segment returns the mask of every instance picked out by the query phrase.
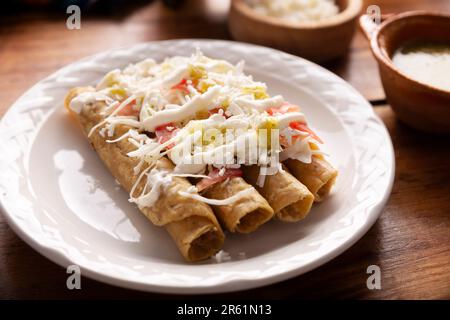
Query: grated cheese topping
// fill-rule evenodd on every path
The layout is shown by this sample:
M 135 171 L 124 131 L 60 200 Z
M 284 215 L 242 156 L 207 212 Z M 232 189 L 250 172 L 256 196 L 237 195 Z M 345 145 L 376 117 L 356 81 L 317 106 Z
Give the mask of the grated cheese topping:
M 280 95 L 270 96 L 265 83 L 256 81 L 244 72 L 244 62 L 233 65 L 226 61 L 209 58 L 198 50 L 189 57 L 177 56 L 165 59 L 160 65 L 150 58 L 128 66 L 122 70 L 116 69 L 106 74 L 98 84 L 95 91 L 82 93 L 71 101 L 70 108 L 78 114 L 84 106 L 103 101 L 106 105 L 104 111 L 105 119 L 92 128 L 89 135 L 98 133 L 105 137 L 113 137 L 116 125 L 126 125 L 132 128 L 126 133 L 115 140 L 107 139 L 107 143 L 117 143 L 125 139 L 137 147 L 127 155 L 141 160 L 134 173 L 140 174 L 130 194 L 130 201 L 141 207 L 151 206 L 158 198 L 161 191 L 170 186 L 173 176 L 204 178 L 216 167 L 219 171 L 219 176 L 226 176 L 227 168 L 237 168 L 246 164 L 257 164 L 261 167 L 258 185 L 263 183 L 269 167 L 276 168 L 275 172 L 281 168 L 280 161 L 291 158 L 309 163 L 313 154 L 321 153 L 315 146 L 318 138 L 306 129 L 306 119 L 299 107 L 290 104 Z M 250 191 L 245 190 L 227 199 L 222 200 L 208 199 L 196 194 L 196 189 L 191 189 L 195 192 L 179 192 L 183 196 L 193 198 L 212 205 L 224 205 L 232 203 Z M 176 166 L 172 174 L 154 167 L 155 161 L 165 156 L 169 157 Z M 135 195 L 136 186 L 145 178 L 146 182 L 141 194 Z M 145 162 L 151 165 L 144 170 L 140 170 Z

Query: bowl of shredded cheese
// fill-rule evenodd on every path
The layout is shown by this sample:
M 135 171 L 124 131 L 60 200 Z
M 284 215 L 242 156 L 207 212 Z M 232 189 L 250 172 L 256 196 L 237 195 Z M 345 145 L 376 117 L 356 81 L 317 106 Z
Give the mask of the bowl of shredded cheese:
M 325 62 L 342 56 L 347 52 L 356 29 L 357 19 L 362 9 L 362 0 L 285 0 L 281 1 L 269 0 L 232 0 L 229 21 L 230 32 L 234 39 L 241 41 L 254 43 L 279 49 L 295 54 L 316 62 Z

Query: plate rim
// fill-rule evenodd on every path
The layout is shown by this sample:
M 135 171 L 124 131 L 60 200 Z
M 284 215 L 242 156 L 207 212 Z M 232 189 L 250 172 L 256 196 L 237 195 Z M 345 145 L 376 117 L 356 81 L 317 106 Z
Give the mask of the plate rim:
M 95 280 L 108 284 L 136 290 L 152 292 L 175 294 L 190 294 L 223 293 L 250 289 L 268 285 L 295 277 L 308 272 L 330 261 L 348 249 L 360 239 L 373 225 L 381 214 L 382 210 L 389 199 L 393 186 L 395 174 L 395 160 L 393 144 L 386 126 L 374 111 L 368 101 L 352 86 L 346 81 L 323 67 L 303 58 L 286 53 L 275 49 L 257 45 L 234 41 L 210 39 L 188 39 L 153 41 L 138 43 L 131 46 L 116 48 L 99 52 L 72 62 L 57 70 L 36 83 L 24 92 L 7 110 L 0 121 L 0 130 L 5 126 L 4 121 L 17 105 L 27 94 L 47 81 L 68 69 L 72 66 L 95 58 L 104 55 L 108 55 L 121 50 L 131 50 L 135 48 L 156 45 L 161 43 L 197 42 L 206 43 L 210 42 L 249 47 L 288 57 L 295 60 L 300 60 L 304 63 L 312 65 L 342 84 L 344 84 L 366 105 L 366 109 L 370 109 L 372 119 L 376 121 L 379 129 L 383 131 L 385 142 L 389 151 L 390 168 L 388 168 L 390 174 L 388 184 L 380 201 L 370 209 L 369 219 L 338 247 L 315 260 L 299 267 L 267 276 L 263 278 L 241 279 L 226 280 L 215 284 L 204 286 L 190 286 L 140 282 L 124 277 L 120 274 L 110 275 L 79 264 L 82 270 L 82 275 Z M 3 194 L 0 194 L 0 205 L 6 222 L 21 239 L 42 255 L 64 268 L 74 262 L 68 256 L 52 247 L 47 243 L 40 243 L 39 239 L 35 239 L 22 228 L 5 207 Z M 343 129 L 348 130 L 345 124 Z M 338 120 L 343 120 L 337 115 Z

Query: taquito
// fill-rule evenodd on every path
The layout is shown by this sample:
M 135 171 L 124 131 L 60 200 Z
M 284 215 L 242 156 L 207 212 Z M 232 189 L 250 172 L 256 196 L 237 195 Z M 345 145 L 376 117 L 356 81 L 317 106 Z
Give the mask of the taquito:
M 315 202 L 321 202 L 330 193 L 331 189 L 334 184 L 338 174 L 338 171 L 328 162 L 320 156 L 313 156 L 311 163 L 306 163 L 293 159 L 289 159 L 284 162 L 290 171 L 299 181 L 305 185 L 314 196 Z
M 187 179 L 179 177 L 172 177 L 171 183 L 161 193 L 157 201 L 150 207 L 140 207 L 140 211 L 154 224 L 158 226 L 164 226 L 175 242 L 179 250 L 186 260 L 193 262 L 208 258 L 215 254 L 222 247 L 224 240 L 224 234 L 210 207 L 203 202 L 181 196 L 178 191 L 186 191 L 192 186 Z M 126 133 L 131 128 L 125 125 L 116 125 L 113 136 L 106 138 L 101 136 L 97 130 L 88 137 L 91 144 L 112 174 L 117 179 L 124 189 L 130 192 L 138 176 L 134 173 L 134 169 L 139 163 L 138 159 L 127 156 L 128 152 L 135 150 L 135 146 L 125 139 L 112 143 L 106 143 L 107 139 L 116 139 Z M 86 136 L 93 127 L 105 119 L 102 112 L 105 107 L 103 101 L 83 106 L 79 115 L 73 113 L 78 119 Z M 173 164 L 166 158 L 160 158 L 154 165 L 158 168 L 169 172 L 173 170 Z M 81 92 L 92 89 L 75 88 L 68 93 L 65 102 L 67 108 L 72 99 Z M 143 178 L 135 190 L 136 195 L 140 193 L 144 187 L 145 183 Z M 145 170 L 149 164 L 145 163 L 140 170 Z
M 241 197 L 236 201 L 229 205 L 213 206 L 213 210 L 218 218 L 227 229 L 232 232 L 247 233 L 253 232 L 260 226 L 271 219 L 275 213 L 267 201 L 260 195 L 255 188 L 253 191 Z M 228 198 L 236 194 L 245 189 L 252 188 L 242 177 L 232 177 L 220 183 L 215 184 L 205 190 L 204 194 L 206 197 L 219 200 Z
M 257 180 L 259 175 L 260 169 L 257 165 L 243 166 L 244 177 L 246 181 L 253 185 L 268 202 L 275 212 L 275 217 L 282 221 L 289 222 L 295 222 L 304 218 L 309 212 L 314 201 L 314 197 L 307 187 L 300 182 L 284 168 L 284 171 L 279 171 L 275 174 L 265 176 L 263 187 L 257 186 Z
M 92 88 L 75 88 L 67 96 L 65 103 L 82 127 L 92 145 L 113 175 L 130 194 L 130 199 L 154 225 L 163 226 L 173 238 L 183 256 L 190 262 L 208 258 L 220 249 L 225 239 L 221 228 L 238 233 L 250 233 L 274 217 L 283 221 L 294 222 L 306 217 L 314 202 L 322 201 L 336 180 L 337 172 L 324 158 L 317 144 L 323 142 L 309 126 L 306 116 L 297 105 L 285 100 L 281 95 L 271 96 L 265 83 L 255 80 L 244 72 L 243 63 L 234 65 L 226 61 L 210 58 L 198 50 L 189 56 L 166 57 L 160 64 L 150 58 L 131 64 L 124 68 L 111 70 Z M 261 166 L 252 164 L 264 164 L 275 152 L 280 153 L 283 164 L 277 159 L 275 165 L 283 169 L 273 175 L 265 175 L 264 185 L 259 180 Z M 312 161 L 309 165 L 293 159 L 309 159 L 313 155 Z M 260 139 L 265 137 L 271 142 L 262 148 Z M 225 156 L 226 162 L 221 161 L 220 156 Z

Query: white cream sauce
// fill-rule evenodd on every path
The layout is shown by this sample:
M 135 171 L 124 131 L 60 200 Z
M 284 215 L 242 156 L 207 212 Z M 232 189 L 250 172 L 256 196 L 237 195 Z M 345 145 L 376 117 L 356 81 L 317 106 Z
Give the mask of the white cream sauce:
M 395 66 L 408 76 L 415 80 L 446 91 L 450 91 L 450 44 L 445 45 L 441 44 L 414 44 L 399 48 L 394 54 L 392 59 Z

